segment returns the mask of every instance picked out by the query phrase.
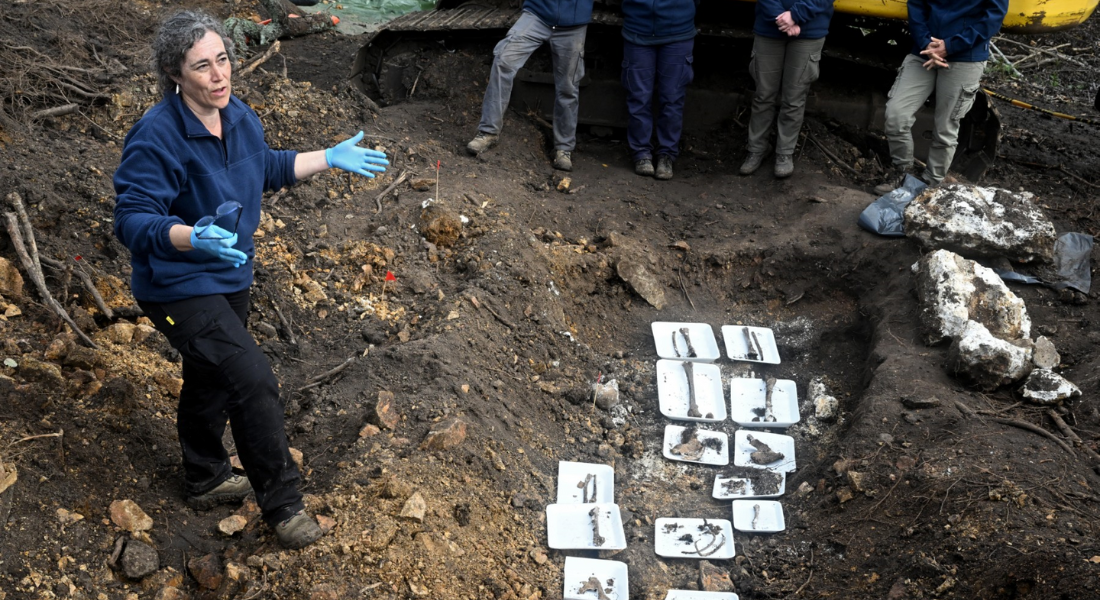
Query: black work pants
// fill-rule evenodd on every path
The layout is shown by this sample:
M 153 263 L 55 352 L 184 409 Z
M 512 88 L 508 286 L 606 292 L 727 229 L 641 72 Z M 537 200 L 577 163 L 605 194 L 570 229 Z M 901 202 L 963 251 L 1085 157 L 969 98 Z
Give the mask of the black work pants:
M 202 296 L 171 303 L 138 302 L 142 309 L 182 357 L 183 384 L 178 408 L 177 429 L 182 450 L 186 494 L 203 494 L 224 482 L 232 473 L 222 438 L 228 419 L 242 464 L 253 488 L 265 521 L 273 525 L 304 508 L 298 486 L 300 474 L 290 455 L 279 396 L 278 382 L 267 359 L 245 327 L 251 293 L 247 289 L 233 294 Z

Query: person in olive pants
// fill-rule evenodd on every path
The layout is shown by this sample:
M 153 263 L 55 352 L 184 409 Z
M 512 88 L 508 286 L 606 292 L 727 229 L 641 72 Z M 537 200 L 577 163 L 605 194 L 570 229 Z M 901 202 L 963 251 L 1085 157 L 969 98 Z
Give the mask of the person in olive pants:
M 784 179 L 794 172 L 793 156 L 803 121 L 807 95 L 811 85 L 819 76 L 821 54 L 833 12 L 833 0 L 757 0 L 753 53 L 750 63 L 750 72 L 756 84 L 748 130 L 747 156 L 740 169 L 741 175 L 750 175 L 758 169 L 771 150 L 768 139 L 774 123 L 776 133 L 774 176 Z

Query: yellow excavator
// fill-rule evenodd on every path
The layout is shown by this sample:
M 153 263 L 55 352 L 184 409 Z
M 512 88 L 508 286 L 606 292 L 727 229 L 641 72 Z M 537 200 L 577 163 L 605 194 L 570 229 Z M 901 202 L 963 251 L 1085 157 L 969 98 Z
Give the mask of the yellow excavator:
M 825 46 L 821 79 L 815 84 L 807 105 L 808 113 L 817 114 L 858 132 L 882 131 L 886 95 L 904 55 L 910 50 L 906 0 L 836 0 L 834 16 Z M 358 52 L 353 68 L 353 80 L 369 95 L 385 105 L 405 100 L 435 53 L 461 49 L 486 56 L 521 13 L 522 0 L 437 0 L 435 9 L 402 15 L 371 35 Z M 741 0 L 700 0 L 695 21 L 699 31 L 694 52 L 695 79 L 688 92 L 684 131 L 702 133 L 727 129 L 747 108 L 752 88 L 747 69 L 751 46 L 754 2 Z M 580 123 L 602 129 L 625 127 L 625 98 L 619 82 L 622 46 L 619 0 L 596 0 L 585 49 L 586 73 L 581 92 Z M 1100 0 L 1011 0 L 1002 29 L 1003 34 L 1043 34 L 1079 26 L 1093 14 Z M 994 161 L 1000 136 L 1000 117 L 987 96 L 981 94 L 963 122 L 953 169 L 977 182 Z M 553 105 L 553 81 L 549 55 L 544 49 L 536 53 L 517 76 L 511 107 L 549 118 Z M 914 130 L 917 157 L 925 157 L 931 139 L 932 111 L 928 108 L 919 114 Z

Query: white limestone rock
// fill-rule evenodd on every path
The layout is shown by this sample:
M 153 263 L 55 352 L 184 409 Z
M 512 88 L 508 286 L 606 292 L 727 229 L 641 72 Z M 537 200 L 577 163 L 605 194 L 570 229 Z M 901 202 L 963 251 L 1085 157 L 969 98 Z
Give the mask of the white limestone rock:
M 1048 369 L 1040 368 L 1031 372 L 1019 391 L 1026 400 L 1034 404 L 1043 405 L 1057 405 L 1068 399 L 1080 396 L 1081 392 L 1078 387 L 1061 376 Z
M 1009 342 L 993 336 L 986 327 L 975 321 L 968 321 L 960 334 L 953 340 L 948 353 L 949 363 L 955 373 L 968 377 L 983 390 L 991 391 L 1001 386 L 1021 380 L 1029 374 L 1033 368 L 1031 361 L 1032 343 L 1026 339 Z
M 1031 322 L 1024 302 L 1011 291 L 994 271 L 950 251 L 939 250 L 923 256 L 914 266 L 916 288 L 926 344 L 933 345 L 958 337 L 969 321 L 977 321 L 994 336 L 1003 340 L 1011 341 L 1030 337 Z
M 906 236 L 915 239 L 927 250 L 947 249 L 968 256 L 1000 256 L 1022 263 L 1038 262 L 1050 264 L 1053 260 L 1056 233 L 1053 224 L 1032 201 L 1033 194 L 961 184 L 949 184 L 929 187 L 908 204 L 904 212 Z

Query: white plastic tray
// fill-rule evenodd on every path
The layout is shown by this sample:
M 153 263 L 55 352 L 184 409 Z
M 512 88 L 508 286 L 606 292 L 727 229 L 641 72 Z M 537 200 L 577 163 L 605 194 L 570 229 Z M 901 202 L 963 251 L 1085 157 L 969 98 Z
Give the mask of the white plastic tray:
M 717 365 L 690 361 L 668 360 L 657 360 L 656 368 L 660 413 L 672 419 L 700 422 L 720 422 L 728 417 L 722 388 L 721 371 Z M 694 375 L 693 379 L 696 405 L 702 416 L 696 417 L 689 416 L 690 407 L 689 388 L 684 364 L 690 364 Z
M 780 358 L 772 330 L 768 328 L 745 326 L 728 326 L 722 326 L 721 330 L 726 349 L 727 356 L 732 360 L 769 364 L 780 364 Z M 755 359 L 749 358 L 749 350 L 743 331 L 747 329 L 750 333 L 755 333 L 761 347 L 757 349 L 761 355 Z
M 564 504 L 584 503 L 587 495 L 588 502 L 607 503 L 614 503 L 614 468 L 608 465 L 563 461 L 559 461 L 559 468 L 557 488 L 557 504 Z M 594 481 L 589 479 L 590 475 L 594 476 Z M 584 484 L 587 479 L 588 483 Z
M 773 500 L 736 500 L 732 502 L 733 521 L 735 529 L 746 532 L 767 533 L 779 532 L 785 530 L 785 520 L 781 503 Z M 755 505 L 760 507 L 759 518 L 755 514 Z M 753 522 L 756 517 L 755 528 Z
M 712 327 L 707 323 L 652 322 L 651 328 L 653 334 L 657 353 L 660 358 L 676 360 L 687 360 L 695 362 L 713 362 L 721 356 Z M 683 328 L 687 328 L 696 356 L 688 357 L 687 345 L 683 335 L 679 332 Z M 672 345 L 675 337 L 675 347 Z
M 687 427 L 672 425 L 666 425 L 663 446 L 663 456 L 671 460 L 712 465 L 729 465 L 729 442 L 727 433 L 698 429 L 696 435 L 699 440 L 704 443 L 704 449 L 702 455 L 697 460 L 690 460 L 681 455 L 672 453 L 672 449 L 681 443 L 681 436 Z M 706 444 L 713 443 L 715 447 L 720 445 L 720 449 Z M 718 440 L 718 442 L 710 442 L 710 440 Z
M 550 548 L 561 549 L 621 550 L 626 548 L 626 540 L 619 508 L 616 504 L 554 504 L 548 505 L 546 510 L 547 516 L 548 544 Z M 597 511 L 599 532 L 604 541 L 601 545 L 595 545 L 591 511 Z
M 789 436 L 759 431 L 749 431 L 742 429 L 735 432 L 733 453 L 735 466 L 762 468 L 784 473 L 794 471 L 796 467 L 794 439 Z M 750 435 L 769 446 L 774 451 L 785 455 L 782 459 L 763 465 L 752 461 L 751 454 L 757 450 L 747 439 Z
M 628 569 L 625 563 L 613 561 L 572 557 L 566 557 L 563 573 L 563 600 L 599 600 L 599 594 L 597 590 L 581 591 L 590 578 L 595 577 L 602 588 L 605 596 L 610 600 L 628 600 Z
M 664 600 L 739 600 L 738 594 L 730 592 L 711 592 L 687 590 L 669 590 Z
M 772 396 L 772 415 L 776 421 L 765 422 L 766 380 L 751 378 L 730 378 L 730 413 L 733 421 L 744 427 L 764 428 L 769 427 L 787 427 L 800 421 L 796 384 L 793 380 L 778 379 L 775 383 Z
M 778 473 L 765 469 L 756 469 L 762 474 L 768 474 L 779 478 L 777 491 L 773 493 L 762 493 L 754 487 L 755 481 L 753 477 L 727 477 L 717 476 L 714 483 L 712 495 L 715 499 L 724 500 L 755 498 L 774 498 L 782 496 L 785 492 L 785 473 Z
M 661 556 L 676 558 L 697 558 L 710 560 L 734 558 L 735 552 L 732 526 L 730 521 L 719 519 L 681 518 L 657 518 L 655 524 L 655 553 Z

